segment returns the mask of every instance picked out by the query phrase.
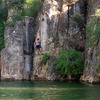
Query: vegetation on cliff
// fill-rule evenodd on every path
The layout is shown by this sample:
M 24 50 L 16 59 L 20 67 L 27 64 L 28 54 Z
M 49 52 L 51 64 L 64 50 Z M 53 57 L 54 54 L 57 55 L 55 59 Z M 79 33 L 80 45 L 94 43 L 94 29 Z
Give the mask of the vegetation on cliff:
M 47 53 L 46 52 L 40 61 L 40 65 L 46 64 L 48 59 L 50 58 L 50 55 Z
M 8 8 L 9 10 L 10 8 L 11 18 L 9 18 L 6 25 L 11 27 L 14 26 L 14 25 L 16 21 L 24 19 L 24 16 L 27 16 L 36 18 L 38 14 L 41 10 L 42 4 L 43 4 L 42 1 L 44 0 L 16 0 L 12 1 L 10 0 L 5 1 L 7 2 Z
M 81 30 L 84 26 L 84 20 L 85 22 L 83 15 L 79 14 L 74 14 L 72 17 L 72 18 L 78 25 L 80 29 Z
M 57 69 L 59 69 L 60 70 L 62 74 L 82 74 L 83 70 L 83 54 L 81 52 L 74 50 L 70 48 L 71 49 L 69 49 L 66 51 L 60 51 L 59 55 L 58 56 L 58 60 L 57 58 L 56 65 Z
M 7 18 L 7 10 L 2 6 L 2 2 L 0 2 L 0 52 L 4 46 L 4 32 L 5 26 L 5 22 Z
M 94 16 L 93 18 L 87 26 L 87 31 L 89 39 L 88 40 L 88 46 L 90 47 L 94 46 L 93 47 L 98 44 L 98 43 L 100 40 L 100 9 L 97 9 L 97 11 L 95 15 L 91 15 Z
M 0 3 L 0 51 L 1 51 L 3 47 L 4 49 L 4 30 L 6 26 L 11 27 L 13 27 L 14 26 L 16 21 L 21 20 L 23 20 L 25 16 L 33 17 L 36 18 L 38 14 L 41 10 L 42 5 L 44 0 L 1 0 Z M 6 9 L 8 9 L 9 13 L 9 17 L 8 14 L 8 13 Z M 8 19 L 7 21 L 7 17 L 8 15 Z
M 25 0 L 24 9 L 25 16 L 35 17 L 36 18 L 38 14 L 38 12 L 42 11 L 41 10 L 42 5 L 42 1 L 40 0 Z

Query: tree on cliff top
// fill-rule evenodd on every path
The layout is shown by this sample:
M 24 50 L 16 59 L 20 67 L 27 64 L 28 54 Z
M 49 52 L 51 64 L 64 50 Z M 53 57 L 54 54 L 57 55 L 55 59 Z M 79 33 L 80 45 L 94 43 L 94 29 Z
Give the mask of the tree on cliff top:
M 28 16 L 33 17 L 37 17 L 39 11 L 40 13 L 42 5 L 42 0 L 25 0 L 24 9 L 25 15 Z

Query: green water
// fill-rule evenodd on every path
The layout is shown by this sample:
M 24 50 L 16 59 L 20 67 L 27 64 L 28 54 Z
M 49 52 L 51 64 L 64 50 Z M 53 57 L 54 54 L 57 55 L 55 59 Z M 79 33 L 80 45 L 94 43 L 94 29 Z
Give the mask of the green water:
M 0 100 L 100 100 L 100 85 L 96 85 L 84 84 L 72 82 L 73 83 L 69 82 L 42 82 L 38 81 L 36 82 L 0 82 Z

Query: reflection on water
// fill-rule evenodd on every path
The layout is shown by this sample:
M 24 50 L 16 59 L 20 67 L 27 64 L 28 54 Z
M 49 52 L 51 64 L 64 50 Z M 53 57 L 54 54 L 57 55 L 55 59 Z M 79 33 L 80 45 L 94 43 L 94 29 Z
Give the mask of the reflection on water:
M 74 83 L 64 82 L 47 82 L 39 81 L 37 82 L 0 82 L 0 100 L 100 100 L 100 85 L 93 85 L 77 83 L 73 82 Z

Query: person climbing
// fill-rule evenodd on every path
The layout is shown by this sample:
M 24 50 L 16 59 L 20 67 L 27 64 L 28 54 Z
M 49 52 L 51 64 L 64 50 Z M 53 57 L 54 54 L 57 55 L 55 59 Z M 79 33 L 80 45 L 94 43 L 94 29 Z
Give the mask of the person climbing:
M 36 47 L 38 56 L 39 54 L 39 50 L 42 55 L 43 55 L 42 51 L 41 42 L 41 41 L 38 37 L 37 39 L 37 34 L 36 37 L 35 43 Z

